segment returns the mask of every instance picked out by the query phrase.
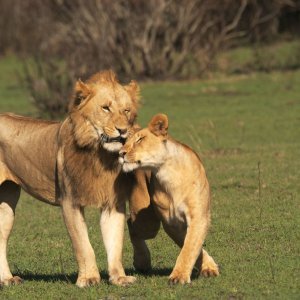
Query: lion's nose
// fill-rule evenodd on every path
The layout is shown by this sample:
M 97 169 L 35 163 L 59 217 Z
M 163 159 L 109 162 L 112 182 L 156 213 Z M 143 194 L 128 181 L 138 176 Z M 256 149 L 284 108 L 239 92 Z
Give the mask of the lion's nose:
M 127 128 L 120 128 L 116 127 L 116 128 L 118 131 L 120 135 L 125 134 L 126 134 L 127 130 Z
M 122 149 L 121 149 L 119 153 L 120 158 L 121 157 L 125 157 L 126 153 L 127 153 L 126 150 Z

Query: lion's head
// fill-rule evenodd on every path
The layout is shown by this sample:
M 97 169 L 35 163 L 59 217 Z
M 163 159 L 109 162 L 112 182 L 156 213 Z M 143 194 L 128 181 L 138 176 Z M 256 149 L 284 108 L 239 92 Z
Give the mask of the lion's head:
M 134 123 L 136 118 L 139 95 L 139 87 L 135 81 L 131 81 L 128 85 L 122 86 L 118 81 L 115 74 L 111 71 L 104 71 L 94 75 L 84 83 L 79 79 L 76 83 L 72 100 L 69 107 L 71 122 L 73 126 L 73 131 L 76 143 L 80 147 L 98 147 L 100 144 L 105 149 L 112 152 L 116 152 L 120 150 L 126 139 Z
M 122 148 L 119 153 L 119 161 L 123 166 L 123 171 L 128 172 L 134 170 L 138 168 L 157 168 L 164 163 L 168 154 L 167 150 L 166 143 L 168 137 L 167 133 L 168 129 L 168 119 L 166 115 L 162 114 L 156 114 L 152 119 L 148 125 L 148 127 L 140 130 L 136 132 L 130 137 L 128 139 L 125 144 Z

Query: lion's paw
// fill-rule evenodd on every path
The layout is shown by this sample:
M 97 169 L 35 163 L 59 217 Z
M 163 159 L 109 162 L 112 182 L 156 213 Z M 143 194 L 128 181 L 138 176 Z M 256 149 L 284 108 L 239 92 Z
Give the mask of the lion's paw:
M 83 278 L 82 276 L 82 278 L 78 278 L 76 284 L 78 287 L 82 288 L 96 285 L 100 283 L 100 277 Z
M 204 277 L 211 277 L 218 276 L 219 274 L 219 268 L 217 264 L 213 261 L 210 261 L 210 262 L 203 264 L 201 268 L 201 275 Z
M 131 284 L 135 282 L 136 281 L 136 277 L 132 276 L 120 276 L 120 277 L 112 279 L 110 279 L 110 283 L 115 285 L 122 286 L 126 286 Z
M 23 279 L 18 276 L 13 276 L 12 278 L 5 280 L 4 279 L 2 283 L 1 281 L 1 284 L 7 286 L 14 285 L 18 285 L 22 283 L 23 281 Z
M 191 282 L 190 276 L 181 272 L 174 270 L 173 271 L 169 277 L 169 284 L 172 285 L 179 284 L 177 283 L 183 284 L 187 284 Z

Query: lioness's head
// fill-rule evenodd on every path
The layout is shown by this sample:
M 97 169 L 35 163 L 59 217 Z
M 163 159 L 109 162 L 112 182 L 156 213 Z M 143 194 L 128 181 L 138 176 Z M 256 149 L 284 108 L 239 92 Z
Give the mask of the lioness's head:
M 167 154 L 166 143 L 167 139 L 168 123 L 168 119 L 166 115 L 162 114 L 156 114 L 152 119 L 148 125 L 148 127 L 140 130 L 135 133 L 127 140 L 125 144 L 122 148 L 119 153 L 119 162 L 123 165 L 123 169 L 125 172 L 129 172 L 135 169 L 140 168 L 157 168 L 162 165 L 166 158 Z
M 111 71 L 104 71 L 94 75 L 85 82 L 78 80 L 75 85 L 73 96 L 69 109 L 71 122 L 73 126 L 73 131 L 76 143 L 81 147 L 97 147 L 100 145 L 105 149 L 112 152 L 118 152 L 124 143 L 134 123 L 136 118 L 139 95 L 139 88 L 136 82 L 132 80 L 128 85 L 122 86 L 118 81 L 115 74 Z

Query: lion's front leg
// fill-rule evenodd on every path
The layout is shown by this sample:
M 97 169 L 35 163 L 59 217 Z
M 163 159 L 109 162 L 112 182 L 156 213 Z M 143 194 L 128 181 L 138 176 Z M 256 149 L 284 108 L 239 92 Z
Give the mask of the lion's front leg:
M 112 284 L 121 285 L 125 285 L 133 283 L 137 279 L 132 276 L 126 276 L 122 263 L 122 255 L 124 234 L 125 218 L 125 204 L 120 204 L 117 208 L 115 207 L 111 209 L 107 208 L 102 211 L 100 223 L 104 244 L 106 249 L 108 262 L 109 280 Z
M 96 262 L 95 255 L 92 247 L 89 240 L 87 228 L 84 218 L 83 212 L 83 208 L 74 205 L 67 199 L 62 200 L 62 209 L 65 222 L 72 242 L 73 247 L 76 257 L 79 269 L 78 277 L 76 285 L 80 287 L 84 287 L 96 284 L 100 282 L 100 276 Z

